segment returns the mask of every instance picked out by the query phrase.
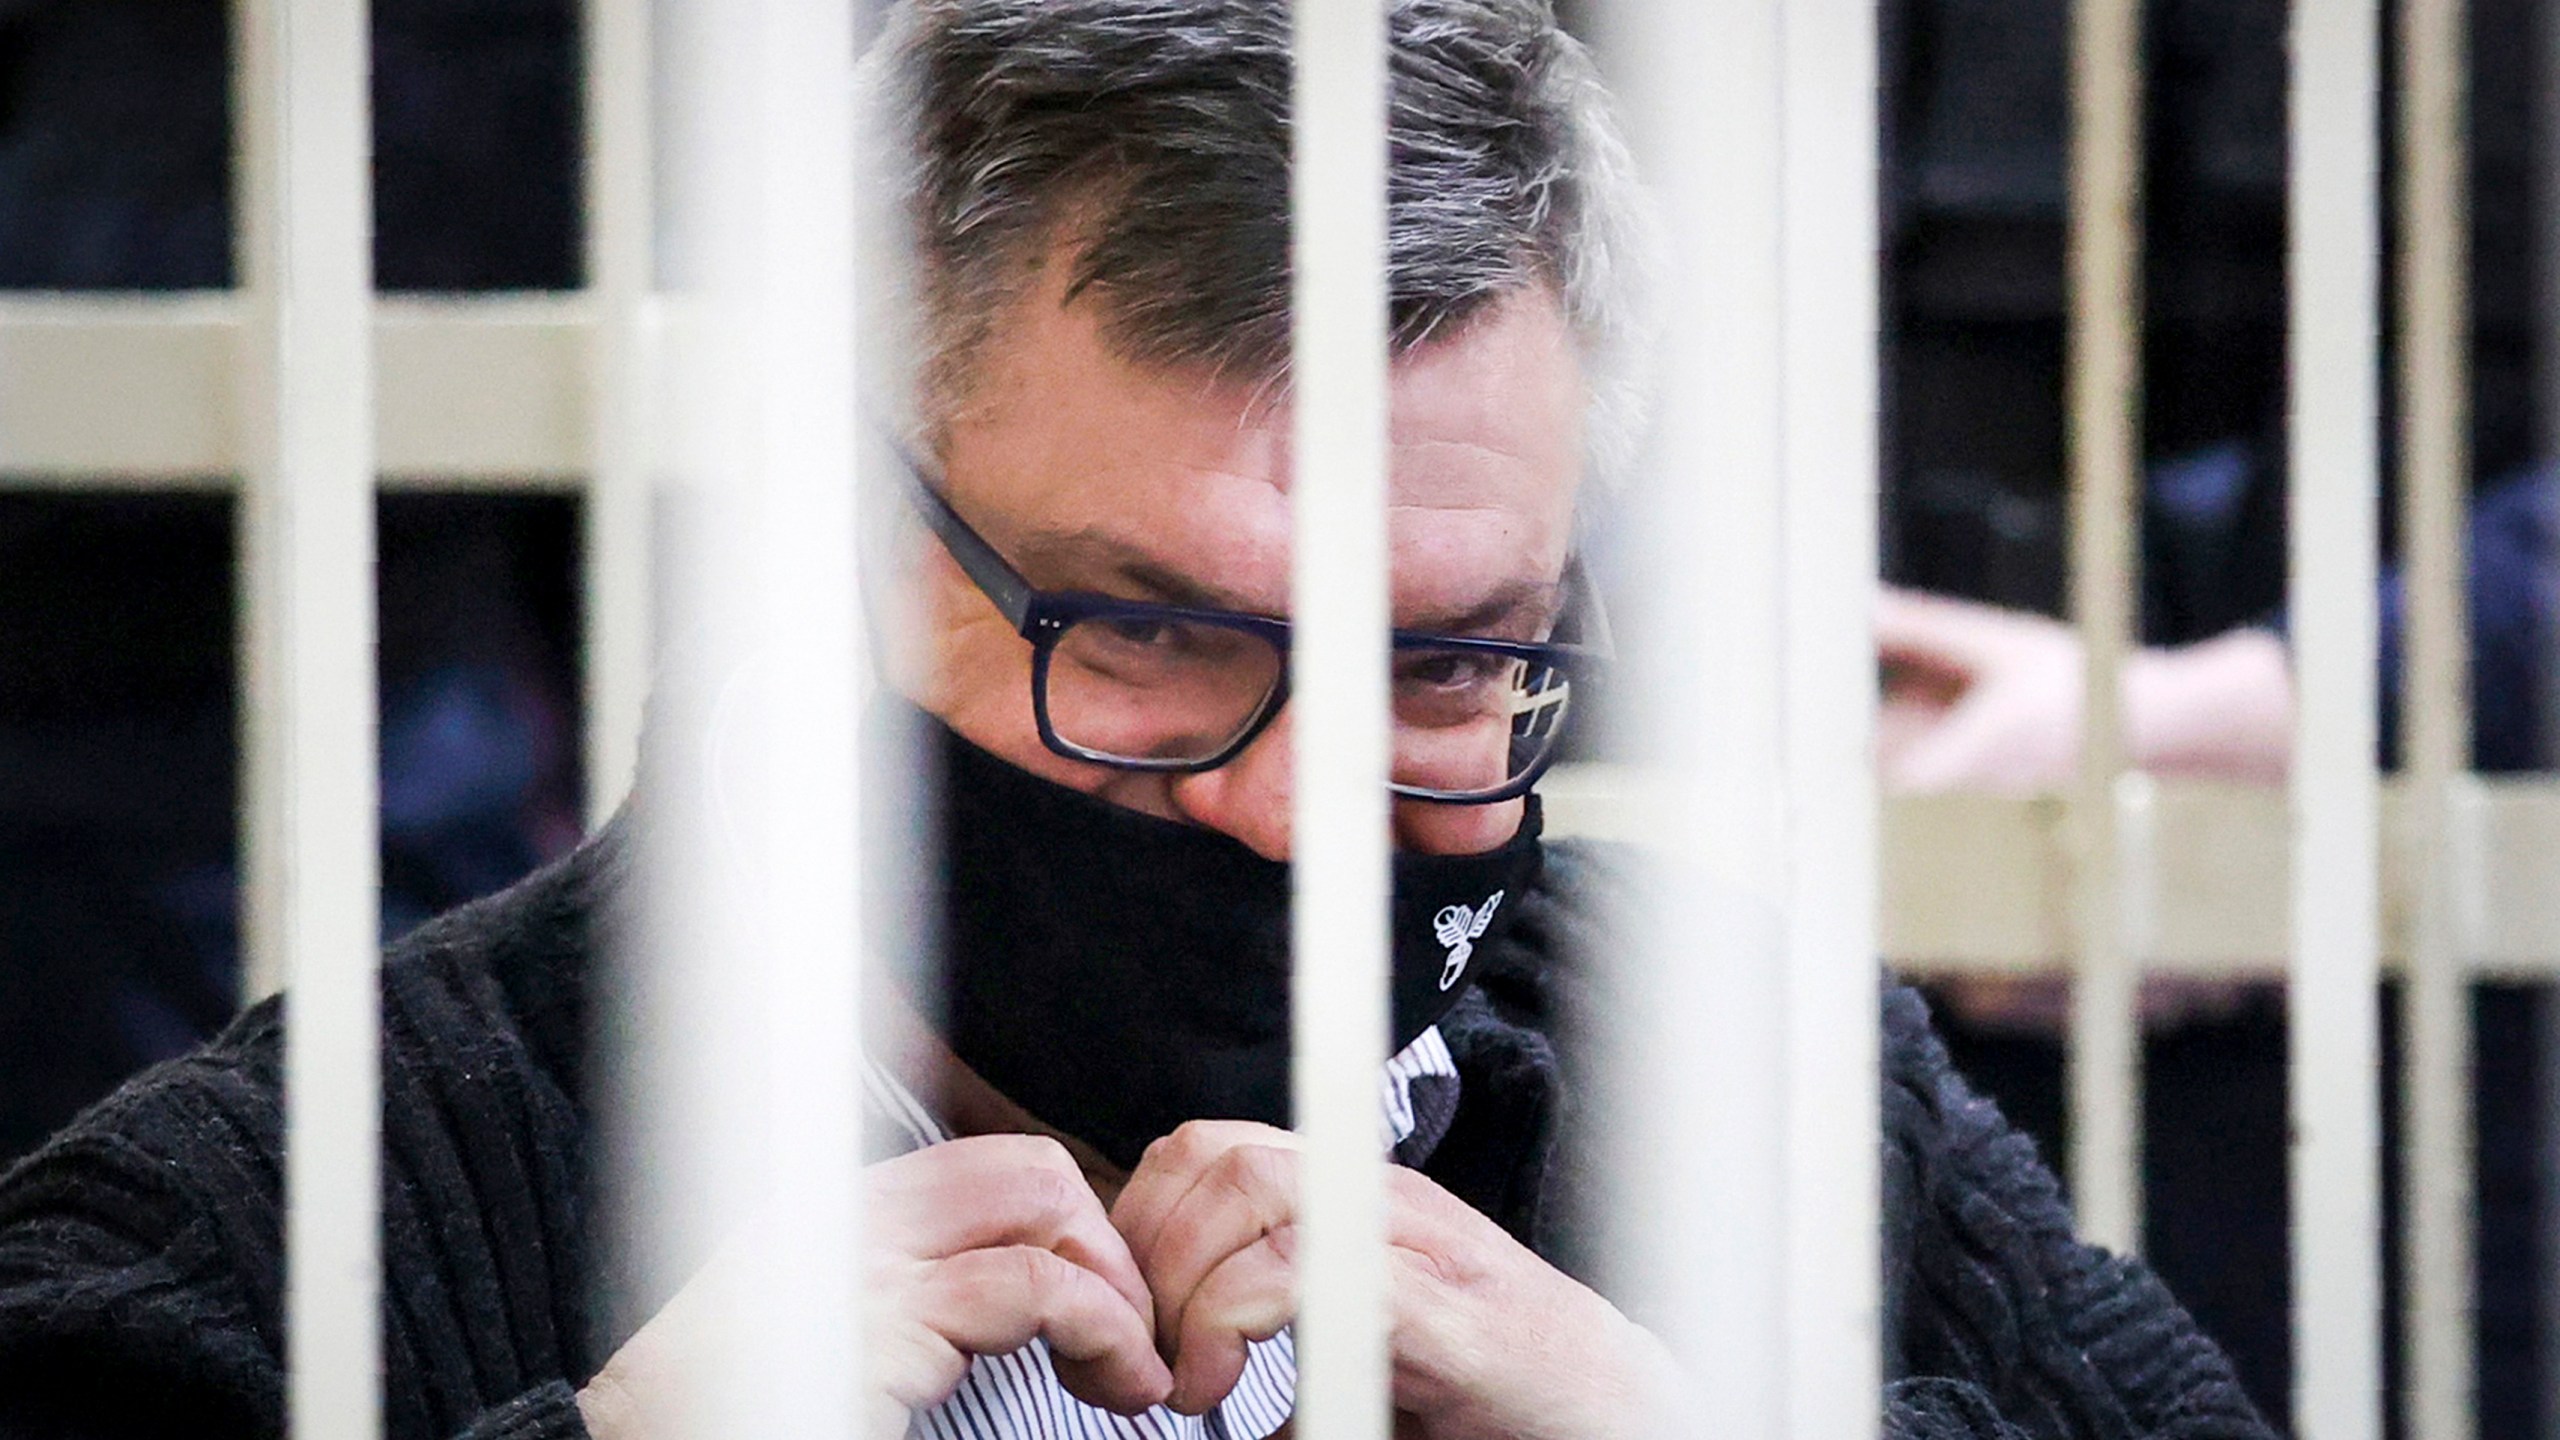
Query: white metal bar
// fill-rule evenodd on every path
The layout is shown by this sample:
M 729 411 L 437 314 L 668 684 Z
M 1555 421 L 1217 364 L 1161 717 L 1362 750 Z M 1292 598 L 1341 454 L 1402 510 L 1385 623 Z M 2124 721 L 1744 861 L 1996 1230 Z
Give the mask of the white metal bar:
M 1675 1411 L 1659 1419 L 1661 1434 L 1783 1435 L 1789 1400 L 1788 1092 L 1787 1003 L 1784 617 L 1782 39 L 1777 0 L 1718 0 L 1701 4 L 1604 7 L 1595 39 L 1628 116 L 1631 142 L 1663 205 L 1664 267 L 1654 287 L 1664 342 L 1663 412 L 1626 497 L 1630 620 L 1622 629 L 1632 766 L 1607 772 L 1621 798 L 1601 802 L 1663 865 L 1663 882 L 1618 921 L 1642 946 L 1603 987 L 1612 998 L 1609 1093 L 1642 1099 L 1606 1107 L 1625 1120 L 1613 1136 L 1611 1263 L 1631 1307 L 1657 1328 L 1684 1371 Z M 1551 833 L 1575 827 L 1595 770 L 1555 773 L 1541 788 Z
M 2138 1250 L 2141 1236 L 2141 1055 L 2137 1006 L 2141 961 L 2125 945 L 2117 789 L 2126 761 L 2120 690 L 2123 660 L 2134 640 L 2140 433 L 2140 9 L 2135 0 L 2079 0 L 2074 9 L 2070 77 L 2072 98 L 2068 389 L 2072 607 L 2083 654 L 2082 735 L 2073 802 L 2076 970 L 2070 1031 L 2069 1089 L 2072 1196 L 2079 1223 L 2088 1237 L 2123 1253 Z
M 375 409 L 379 468 L 385 484 L 409 488 L 462 484 L 528 489 L 563 489 L 582 482 L 589 463 L 592 404 L 584 374 L 586 343 L 594 328 L 591 306 L 576 296 L 514 296 L 470 299 L 390 297 L 377 301 L 372 338 L 379 381 Z
M 651 642 L 648 356 L 643 307 L 650 283 L 651 217 L 649 9 L 635 0 L 588 0 L 585 30 L 587 286 L 595 317 L 586 361 L 592 389 L 592 465 L 585 496 L 582 582 L 585 636 L 583 659 L 585 801 L 590 823 L 600 823 L 620 804 L 635 769 L 650 672 Z
M 851 8 L 778 0 L 685 0 L 653 9 L 660 31 L 652 98 L 666 143 L 667 214 L 692 268 L 658 282 L 691 321 L 667 339 L 673 411 L 649 439 L 683 549 L 677 605 L 697 666 L 672 676 L 663 786 L 652 793 L 650 901 L 661 904 L 649 1033 L 676 1042 L 644 1053 L 659 1129 L 648 1159 L 669 1202 L 654 1219 L 659 1238 L 688 1260 L 719 1246 L 701 1283 L 724 1300 L 687 1365 L 691 1434 L 840 1436 L 859 1433 L 864 1393 L 858 1293 L 860 1242 L 861 875 L 858 712 L 868 673 L 856 582 L 852 38 Z
M 369 317 L 371 279 L 367 6 L 347 0 L 254 0 L 236 10 L 245 278 L 255 314 L 245 367 L 264 396 L 243 505 L 247 807 L 243 936 L 252 974 L 283 977 L 291 989 L 285 1060 L 288 1421 L 293 1435 L 348 1440 L 379 1434 L 377 945 L 378 935 L 373 566 L 374 502 Z
M 130 486 L 226 488 L 255 458 L 266 395 L 253 369 L 241 367 L 242 346 L 259 344 L 250 293 L 0 297 L 0 487 Z M 583 480 L 595 442 L 586 370 L 591 306 L 577 296 L 397 297 L 376 301 L 372 319 L 376 461 L 387 485 L 561 489 Z
M 2071 953 L 2067 808 L 2062 799 L 1946 794 L 1894 797 L 1883 805 L 1883 955 L 1891 965 L 1925 973 L 2054 973 Z M 2126 851 L 2128 927 L 2155 972 L 2197 977 L 2280 977 L 2291 936 L 2288 907 L 2273 900 L 2291 893 L 2290 820 L 2283 790 L 2217 782 L 2163 781 L 2127 788 L 2150 813 L 2125 800 L 2127 834 L 2145 837 Z M 2466 777 L 2454 789 L 2449 821 L 2461 963 L 2473 980 L 2535 981 L 2560 977 L 2560 785 L 2542 777 Z M 1549 834 L 1636 841 L 1655 834 L 1669 802 L 1656 776 L 1619 765 L 1562 766 L 1543 783 Z M 2400 968 L 2413 948 L 2413 862 L 2397 842 L 2383 852 L 2383 962 Z M 2405 793 L 2394 787 L 2383 795 L 2384 837 L 2405 837 Z
M 2468 200 L 2464 146 L 2466 5 L 2460 0 L 2409 0 L 2401 9 L 2399 257 L 2404 625 L 2401 740 L 2406 858 L 2412 893 L 2404 1055 L 2408 1271 L 2403 1332 L 2408 1338 L 2407 1433 L 2420 1440 L 2466 1440 L 2474 1432 L 2469 988 L 2462 967 L 2452 790 L 2469 763 L 2464 540 L 2467 406 Z
M 1292 709 L 1294 713 L 1293 1106 L 1302 1146 L 1298 1433 L 1355 1440 L 1386 1440 L 1389 1430 L 1384 1162 L 1376 1138 L 1376 1077 L 1385 1059 L 1388 884 L 1388 660 L 1386 224 L 1387 84 L 1385 10 L 1376 0 L 1297 0 L 1293 7 L 1292 177 L 1294 485 Z
M 227 293 L 105 297 L 0 297 L 0 478 L 0 485 L 63 480 L 87 484 L 124 477 L 215 478 L 226 485 L 245 459 L 242 413 L 270 405 L 271 397 L 240 368 L 249 295 Z M 241 270 L 251 295 L 258 289 L 244 252 Z M 243 205 L 243 230 L 260 227 Z M 242 73 L 244 118 L 251 102 Z
M 752 91 L 722 97 L 748 113 L 750 150 L 721 158 L 754 169 L 754 205 L 732 221 L 754 266 L 749 353 L 756 360 L 753 423 L 756 570 L 724 580 L 756 585 L 758 646 L 789 679 L 789 701 L 758 715 L 764 803 L 763 891 L 754 896 L 772 969 L 763 1007 L 773 1049 L 763 1074 L 762 1116 L 769 1129 L 776 1206 L 760 1268 L 762 1382 L 757 1402 L 763 1424 L 738 1433 L 849 1436 L 860 1426 L 864 1353 L 856 1298 L 860 1275 L 860 1078 L 862 962 L 858 701 L 868 682 L 858 584 L 854 303 L 853 8 L 783 0 L 708 4 L 751 42 Z M 836 1144 L 807 1144 L 809 1135 L 840 1137 Z
M 2299 702 L 2291 786 L 2294 830 L 2291 1021 L 2292 1193 L 2297 1427 L 2308 1440 L 2372 1440 L 2381 1433 L 2377 993 L 2379 938 L 2376 743 L 2378 308 L 2378 11 L 2375 0 L 2303 0 L 2293 9 L 2290 147 L 2290 610 Z
M 1784 0 L 1784 201 L 1785 727 L 1788 911 L 1788 1433 L 1800 1440 L 1844 1440 L 1873 1435 L 1881 1364 L 1877 1290 L 1881 1272 L 1876 948 L 1877 821 L 1873 758 L 1875 655 L 1871 610 L 1877 566 L 1879 280 L 1876 22 L 1872 6 L 1853 0 Z

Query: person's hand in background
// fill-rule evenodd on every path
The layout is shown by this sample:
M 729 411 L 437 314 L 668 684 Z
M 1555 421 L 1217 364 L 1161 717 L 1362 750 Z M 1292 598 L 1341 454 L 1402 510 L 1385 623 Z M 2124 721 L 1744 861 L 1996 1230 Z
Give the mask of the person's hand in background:
M 1965 789 L 2017 794 L 2067 785 L 2077 765 L 2082 715 L 2081 644 L 2073 629 L 2041 615 L 1888 588 L 1879 595 L 1875 627 L 1884 680 L 1878 731 L 1878 762 L 1887 790 L 1918 793 Z M 2150 773 L 2273 783 L 2283 777 L 2290 757 L 2293 691 L 2283 642 L 2268 630 L 2240 629 L 2185 647 L 2140 649 L 2127 655 L 2121 678 L 2126 751 L 2132 766 Z
M 1969 790 L 2018 795 L 2068 785 L 2078 764 L 2083 706 L 2082 647 L 2074 629 L 2042 615 L 1888 588 L 1879 597 L 1875 626 L 1883 678 L 1877 761 L 1887 790 L 1916 793 Z M 2292 689 L 2283 645 L 2270 631 L 2242 628 L 2184 648 L 2143 648 L 2128 655 L 2120 678 L 2127 759 L 2150 773 L 2273 783 L 2282 779 L 2290 756 Z M 1945 983 L 1938 1000 L 1976 1027 L 2004 1033 L 2060 1035 L 2065 1027 L 2069 988 L 2059 977 L 1968 977 Z M 2143 1023 L 2154 1028 L 2228 1015 L 2245 999 L 2245 986 L 2154 977 L 2142 990 Z

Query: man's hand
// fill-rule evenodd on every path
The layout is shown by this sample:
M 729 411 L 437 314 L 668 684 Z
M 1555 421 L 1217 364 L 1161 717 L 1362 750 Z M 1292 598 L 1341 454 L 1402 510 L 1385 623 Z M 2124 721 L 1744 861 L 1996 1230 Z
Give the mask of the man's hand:
M 1552 1268 L 1479 1213 L 1415 1171 L 1390 1167 L 1388 1227 L 1394 1392 L 1399 1436 L 1449 1440 L 1632 1436 L 1649 1433 L 1650 1404 L 1670 1364 L 1663 1348 L 1600 1297 Z M 1248 1122 L 1199 1120 L 1151 1146 L 1111 1213 L 1153 1295 L 1158 1342 L 1173 1361 L 1172 1408 L 1196 1415 L 1223 1399 L 1242 1376 L 1248 1343 L 1275 1335 L 1292 1317 L 1297 1153 L 1291 1133 Z
M 1025 1135 L 985 1135 L 931 1146 L 866 1168 L 870 1383 L 899 1413 L 938 1404 L 957 1387 L 974 1355 L 1009 1353 L 1037 1337 L 1048 1340 L 1057 1372 L 1071 1394 L 1101 1408 L 1135 1414 L 1165 1400 L 1173 1381 L 1153 1342 L 1153 1305 L 1130 1252 L 1066 1150 L 1053 1140 Z M 652 1435 L 654 1418 L 673 1413 L 683 1360 L 704 1344 L 708 1312 L 752 1299 L 736 1295 L 732 1262 L 716 1260 L 612 1358 L 578 1398 L 596 1440 L 639 1440 Z
M 950 1395 L 976 1355 L 1009 1353 L 1037 1337 L 1047 1339 L 1058 1374 L 1072 1395 L 1121 1414 L 1141 1412 L 1166 1398 L 1172 1378 L 1155 1352 L 1151 1297 L 1129 1251 L 1065 1147 L 1043 1136 L 985 1135 L 938 1144 L 870 1167 L 867 1220 L 874 1384 L 911 1410 L 929 1407 Z

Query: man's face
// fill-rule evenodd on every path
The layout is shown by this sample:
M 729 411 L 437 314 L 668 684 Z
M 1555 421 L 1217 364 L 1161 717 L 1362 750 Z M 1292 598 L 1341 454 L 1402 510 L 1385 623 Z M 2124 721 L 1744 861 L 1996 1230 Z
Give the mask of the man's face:
M 1063 303 L 1055 262 L 981 350 L 969 397 L 945 425 L 944 478 L 953 506 L 1038 587 L 1283 616 L 1289 614 L 1291 569 L 1291 412 L 1261 389 L 1133 364 L 1111 351 L 1093 302 Z M 1556 615 L 1580 469 L 1583 386 L 1569 331 L 1551 294 L 1526 291 L 1397 362 L 1390 379 L 1390 534 L 1393 622 L 1402 628 L 1528 640 L 1544 638 Z M 938 546 L 928 546 L 924 575 L 930 670 L 918 699 L 969 740 L 1020 767 L 1135 810 L 1219 829 L 1274 860 L 1290 855 L 1290 712 L 1222 768 L 1195 774 L 1135 773 L 1063 758 L 1042 744 L 1030 702 L 1031 649 Z M 1468 807 L 1400 800 L 1393 811 L 1397 844 L 1422 852 L 1473 853 L 1504 843 L 1517 828 L 1522 802 Z

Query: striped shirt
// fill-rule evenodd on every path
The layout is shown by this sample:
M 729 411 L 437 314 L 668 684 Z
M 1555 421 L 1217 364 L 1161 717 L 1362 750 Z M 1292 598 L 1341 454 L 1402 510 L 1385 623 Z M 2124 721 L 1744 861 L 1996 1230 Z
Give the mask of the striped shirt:
M 1057 1378 L 1045 1341 L 1037 1339 L 1013 1354 L 976 1357 L 952 1396 L 930 1409 L 913 1413 L 908 1430 L 911 1440 L 1264 1440 L 1284 1424 L 1292 1411 L 1296 1373 L 1292 1335 L 1286 1328 L 1268 1341 L 1249 1344 L 1244 1374 L 1228 1397 L 1204 1416 L 1185 1416 L 1160 1406 L 1136 1416 L 1123 1416 L 1084 1404 L 1068 1393 Z M 1435 1026 L 1390 1060 L 1381 1076 L 1382 1140 L 1399 1164 L 1418 1165 L 1446 1134 L 1457 1104 L 1458 1074 L 1445 1042 Z M 904 1086 L 875 1064 L 864 1063 L 870 1118 L 888 1153 L 903 1153 L 947 1140 L 951 1135 Z

